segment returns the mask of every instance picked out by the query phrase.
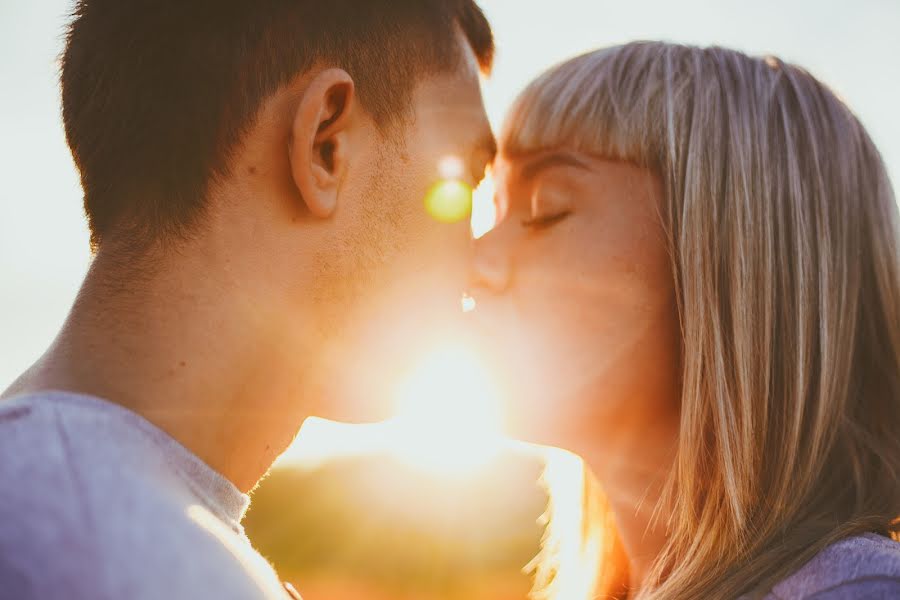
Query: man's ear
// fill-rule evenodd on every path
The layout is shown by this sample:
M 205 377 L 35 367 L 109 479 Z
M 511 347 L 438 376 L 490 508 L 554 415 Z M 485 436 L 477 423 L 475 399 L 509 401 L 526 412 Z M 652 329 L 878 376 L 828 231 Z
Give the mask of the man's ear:
M 293 180 L 306 206 L 313 215 L 320 218 L 328 218 L 336 208 L 339 182 L 346 167 L 347 155 L 347 129 L 355 104 L 354 82 L 347 72 L 337 68 L 330 68 L 316 75 L 303 93 L 294 115 L 288 149 Z

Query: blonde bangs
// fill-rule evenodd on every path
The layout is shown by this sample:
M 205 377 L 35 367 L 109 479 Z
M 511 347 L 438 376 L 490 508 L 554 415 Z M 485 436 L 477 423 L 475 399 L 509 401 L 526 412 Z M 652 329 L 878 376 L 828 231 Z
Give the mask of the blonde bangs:
M 662 79 L 642 69 L 629 68 L 637 52 L 653 52 L 653 45 L 632 44 L 588 53 L 553 67 L 528 85 L 516 99 L 504 123 L 500 137 L 501 152 L 508 156 L 525 155 L 561 147 L 571 148 L 588 155 L 631 162 L 644 166 L 656 166 L 663 139 L 664 129 L 659 122 L 656 103 L 662 94 L 650 83 Z M 644 58 L 643 64 L 652 69 L 658 62 Z

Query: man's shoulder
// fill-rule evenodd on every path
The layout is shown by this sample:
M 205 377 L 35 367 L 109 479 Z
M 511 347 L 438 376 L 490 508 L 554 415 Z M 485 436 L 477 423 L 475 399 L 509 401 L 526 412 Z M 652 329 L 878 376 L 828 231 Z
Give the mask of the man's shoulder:
M 94 529 L 97 520 L 111 516 L 104 504 L 122 505 L 124 500 L 136 504 L 125 508 L 138 510 L 142 507 L 161 506 L 160 500 L 165 496 L 146 489 L 146 477 L 139 476 L 131 469 L 132 461 L 124 459 L 129 450 L 119 437 L 124 435 L 104 425 L 102 413 L 76 403 L 57 403 L 51 393 L 23 396 L 0 402 L 0 454 L 5 458 L 0 463 L 0 510 L 9 518 L 23 526 L 34 524 L 31 518 L 14 519 L 15 515 L 43 517 L 61 531 L 73 528 L 88 532 Z M 148 472 L 154 465 L 147 464 Z
M 845 598 L 869 598 L 873 599 L 900 597 L 900 543 L 884 536 L 868 533 L 847 538 L 830 545 L 790 576 L 775 586 L 771 597 L 785 599 L 841 600 Z
M 177 476 L 152 463 L 139 471 L 130 468 L 134 462 L 117 460 L 115 444 L 89 446 L 79 437 L 94 435 L 104 430 L 87 427 L 71 408 L 60 409 L 44 399 L 26 398 L 0 402 L 0 507 L 0 578 L 4 583 L 0 598 L 71 598 L 267 598 L 277 582 L 267 563 L 253 551 L 247 539 L 200 505 L 171 478 Z
M 75 518 L 69 509 L 45 505 L 38 508 L 18 506 L 15 514 L 2 514 L 0 528 L 0 580 L 15 582 L 20 590 L 12 596 L 20 600 L 55 598 L 186 598 L 269 598 L 278 582 L 267 563 L 253 551 L 246 539 L 198 505 L 183 505 L 148 491 L 143 502 L 124 512 L 115 506 L 101 507 L 88 522 L 80 520 L 77 513 L 85 515 L 96 507 L 77 507 Z

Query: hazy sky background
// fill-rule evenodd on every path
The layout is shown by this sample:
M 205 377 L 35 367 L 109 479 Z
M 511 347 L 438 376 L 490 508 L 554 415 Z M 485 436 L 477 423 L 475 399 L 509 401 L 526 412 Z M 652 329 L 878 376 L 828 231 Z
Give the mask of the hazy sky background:
M 618 0 L 481 0 L 494 28 L 498 46 L 494 77 L 484 88 L 489 114 L 496 125 L 519 88 L 549 65 L 579 52 L 636 39 L 660 39 L 705 45 L 720 44 L 756 54 L 774 54 L 803 65 L 838 92 L 856 110 L 886 158 L 896 188 L 900 175 L 900 0 Z M 0 390 L 45 350 L 67 313 L 90 259 L 78 179 L 66 146 L 60 119 L 56 60 L 61 48 L 64 23 L 73 3 L 69 0 L 0 0 Z

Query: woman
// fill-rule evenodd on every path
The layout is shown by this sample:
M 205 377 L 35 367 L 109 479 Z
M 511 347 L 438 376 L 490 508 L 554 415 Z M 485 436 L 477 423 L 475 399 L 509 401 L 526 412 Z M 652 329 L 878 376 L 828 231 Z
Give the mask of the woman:
M 549 70 L 522 93 L 507 120 L 495 169 L 499 226 L 478 241 L 471 292 L 477 303 L 474 318 L 506 369 L 518 419 L 514 432 L 531 441 L 559 446 L 580 453 L 600 484 L 587 498 L 585 552 L 596 549 L 595 597 L 662 598 L 900 598 L 900 364 L 900 248 L 897 207 L 881 157 L 860 123 L 840 100 L 805 71 L 772 58 L 758 59 L 720 48 L 702 49 L 658 43 L 638 43 L 586 54 Z M 537 571 L 546 595 L 553 597 L 568 567 L 545 555 Z

